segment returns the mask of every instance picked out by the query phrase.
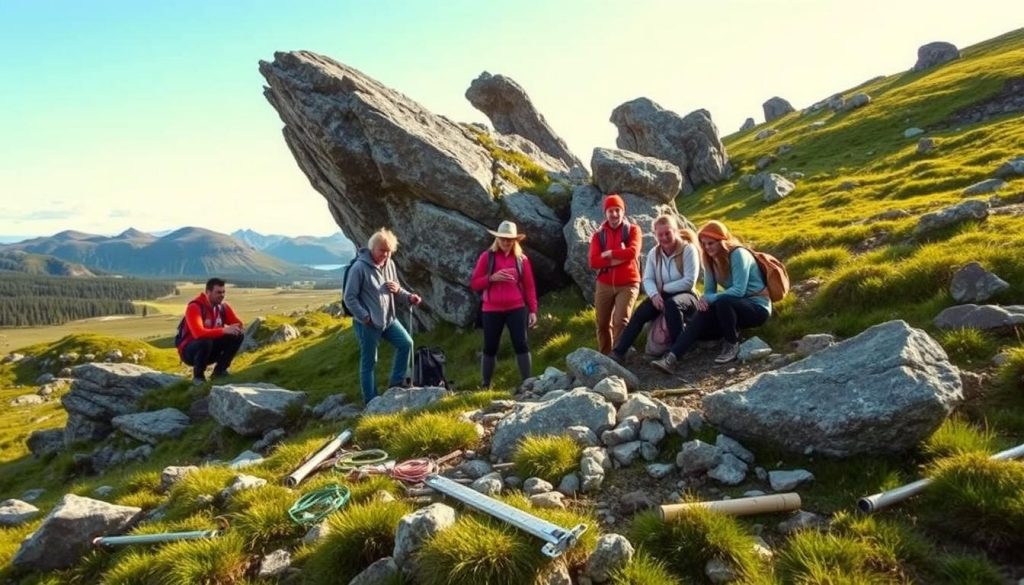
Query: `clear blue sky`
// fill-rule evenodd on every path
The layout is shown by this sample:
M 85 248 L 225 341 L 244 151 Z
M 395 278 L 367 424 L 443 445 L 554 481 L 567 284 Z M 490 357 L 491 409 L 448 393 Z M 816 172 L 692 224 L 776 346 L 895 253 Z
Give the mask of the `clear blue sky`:
M 585 162 L 594 146 L 614 146 L 615 129 L 607 120 L 613 107 L 642 95 L 682 114 L 706 107 L 724 135 L 735 131 L 747 115 L 761 121 L 761 102 L 777 94 L 800 108 L 872 77 L 910 68 L 920 44 L 943 39 L 963 47 L 1019 27 L 1020 0 L 973 2 L 787 0 L 615 1 L 323 1 L 305 2 L 166 0 L 161 2 L 0 0 L 0 235 L 47 235 L 66 228 L 111 234 L 130 227 L 153 231 L 193 224 L 225 232 L 244 227 L 268 233 L 323 235 L 336 230 L 321 196 L 311 188 L 283 143 L 280 120 L 264 98 L 257 64 L 280 50 L 311 49 L 357 68 L 441 114 L 463 121 L 486 121 L 462 96 L 471 81 L 484 70 L 511 76 L 525 88 L 542 114 Z

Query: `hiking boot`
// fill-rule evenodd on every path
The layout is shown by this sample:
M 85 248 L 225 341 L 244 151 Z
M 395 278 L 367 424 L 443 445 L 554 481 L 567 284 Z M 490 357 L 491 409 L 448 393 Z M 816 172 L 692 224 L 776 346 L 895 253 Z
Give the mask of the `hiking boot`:
M 230 372 L 226 370 L 214 370 L 211 375 L 211 379 L 215 379 L 224 378 L 230 376 Z
M 201 386 L 205 384 L 206 383 L 206 379 L 202 377 L 194 377 L 192 380 L 192 385 L 195 386 Z
M 660 359 L 651 362 L 652 366 L 661 370 L 668 374 L 674 374 L 677 362 L 677 357 L 673 352 L 669 351 Z
M 722 364 L 730 362 L 736 359 L 738 355 L 740 347 L 740 343 L 733 343 L 726 341 L 723 343 L 721 353 L 713 360 L 718 364 Z

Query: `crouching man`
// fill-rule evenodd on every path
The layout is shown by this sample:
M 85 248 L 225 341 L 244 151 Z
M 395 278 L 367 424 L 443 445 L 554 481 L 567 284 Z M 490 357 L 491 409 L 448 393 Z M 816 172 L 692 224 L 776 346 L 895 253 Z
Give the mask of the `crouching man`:
M 242 344 L 244 333 L 242 322 L 224 300 L 226 293 L 225 281 L 218 278 L 211 278 L 206 283 L 205 290 L 188 303 L 182 323 L 179 327 L 179 340 L 177 350 L 182 361 L 193 368 L 193 385 L 200 385 L 206 382 L 205 370 L 211 362 L 214 366 L 211 377 L 215 379 L 229 375 L 229 366 Z

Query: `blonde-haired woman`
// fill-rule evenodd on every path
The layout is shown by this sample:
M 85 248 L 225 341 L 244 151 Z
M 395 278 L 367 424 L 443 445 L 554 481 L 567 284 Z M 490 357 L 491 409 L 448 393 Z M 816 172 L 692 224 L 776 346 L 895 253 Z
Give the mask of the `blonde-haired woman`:
M 661 215 L 653 221 L 652 228 L 658 244 L 648 252 L 644 268 L 642 286 L 647 297 L 633 313 L 627 325 L 612 351 L 611 357 L 620 362 L 624 360 L 628 350 L 647 322 L 652 322 L 664 313 L 670 340 L 675 340 L 683 330 L 685 320 L 696 313 L 698 300 L 695 288 L 700 272 L 700 256 L 697 244 L 697 236 L 692 230 L 681 227 L 675 215 Z
M 481 387 L 490 387 L 496 364 L 496 358 L 503 328 L 508 328 L 516 359 L 517 365 L 522 381 L 531 376 L 532 360 L 527 341 L 527 329 L 536 327 L 538 306 L 533 271 L 528 257 L 523 253 L 520 243 L 526 235 L 518 233 L 516 223 L 504 220 L 495 231 L 487 230 L 496 237 L 491 246 L 480 255 L 471 278 L 471 288 L 482 295 L 482 320 L 484 336 L 484 344 L 481 361 Z
M 404 289 L 398 281 L 397 270 L 391 258 L 398 248 L 398 239 L 389 229 L 382 228 L 370 236 L 366 248 L 360 249 L 349 271 L 344 292 L 345 305 L 352 313 L 353 324 L 360 348 L 360 382 L 363 399 L 366 404 L 377 395 L 375 369 L 380 341 L 383 339 L 396 347 L 388 386 L 398 386 L 404 382 L 410 353 L 412 349 L 412 339 L 397 317 L 396 298 L 417 306 L 421 301 L 420 296 Z
M 723 339 L 722 349 L 715 363 L 728 363 L 737 357 L 739 350 L 739 329 L 761 326 L 771 316 L 772 306 L 761 271 L 753 255 L 728 229 L 723 223 L 714 220 L 706 223 L 697 234 L 704 254 L 704 296 L 698 302 L 698 312 L 691 323 L 676 340 L 672 348 L 663 358 L 651 364 L 669 373 L 674 371 L 678 359 L 699 340 Z

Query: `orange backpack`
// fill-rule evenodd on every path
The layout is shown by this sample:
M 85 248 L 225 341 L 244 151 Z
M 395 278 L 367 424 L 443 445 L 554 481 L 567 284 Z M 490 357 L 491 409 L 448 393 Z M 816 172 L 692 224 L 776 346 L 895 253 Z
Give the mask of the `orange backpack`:
M 760 270 L 763 279 L 766 285 L 767 295 L 772 302 L 778 302 L 782 300 L 790 290 L 790 279 L 787 271 L 783 263 L 778 259 L 772 255 L 764 252 L 760 252 L 749 248 L 745 248 L 752 254 Z

